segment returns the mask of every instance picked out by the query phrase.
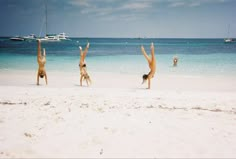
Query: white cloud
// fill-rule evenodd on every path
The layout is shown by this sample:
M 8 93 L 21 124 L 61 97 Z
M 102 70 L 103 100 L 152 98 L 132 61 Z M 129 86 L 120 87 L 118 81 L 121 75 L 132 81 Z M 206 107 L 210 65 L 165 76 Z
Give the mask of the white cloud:
M 197 7 L 199 6 L 212 4 L 223 3 L 230 0 L 66 0 L 69 4 L 80 8 L 76 10 L 82 14 L 91 16 L 92 17 L 107 19 L 112 19 L 122 17 L 120 18 L 127 19 L 135 19 L 135 17 L 129 15 L 132 14 L 137 15 L 137 14 L 145 16 L 149 13 L 153 13 L 157 11 L 158 10 L 160 6 L 165 7 L 175 8 L 182 7 Z
M 86 0 L 88 1 L 80 0 L 70 0 L 71 2 L 70 4 L 76 5 L 81 7 L 80 9 L 80 13 L 88 15 L 105 20 L 113 20 L 116 18 L 126 20 L 138 19 L 133 15 L 130 14 L 137 13 L 135 14 L 140 13 L 144 14 L 143 10 L 144 11 L 147 10 L 152 7 L 152 4 L 153 0 L 135 0 L 137 1 L 129 0 L 124 1 L 104 0 L 99 1 L 91 0 Z
M 208 4 L 212 4 L 223 3 L 227 2 L 229 0 L 168 0 L 168 4 L 169 2 L 168 6 L 171 7 L 195 7 L 204 5 Z
M 152 7 L 150 2 L 146 1 L 148 2 L 134 2 L 125 4 L 119 9 L 129 9 L 127 10 L 132 9 L 136 9 L 134 10 L 142 9 L 151 8 Z

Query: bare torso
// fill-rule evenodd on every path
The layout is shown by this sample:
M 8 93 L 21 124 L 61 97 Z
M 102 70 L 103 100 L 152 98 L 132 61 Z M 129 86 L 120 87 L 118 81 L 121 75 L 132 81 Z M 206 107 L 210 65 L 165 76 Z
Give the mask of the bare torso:
M 149 63 L 150 73 L 149 74 L 149 78 L 153 78 L 155 74 L 156 70 L 156 60 L 154 56 L 151 61 Z
M 41 72 L 44 72 L 45 70 L 46 58 L 43 56 L 42 56 L 38 58 L 38 62 L 39 68 L 37 69 Z

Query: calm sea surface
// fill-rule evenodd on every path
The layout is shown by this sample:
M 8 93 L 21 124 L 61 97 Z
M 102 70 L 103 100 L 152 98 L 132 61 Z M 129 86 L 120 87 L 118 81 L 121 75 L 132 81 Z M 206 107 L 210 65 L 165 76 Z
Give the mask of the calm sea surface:
M 154 42 L 157 61 L 157 68 L 158 74 L 170 74 L 193 75 L 220 75 L 225 76 L 236 75 L 236 43 L 225 44 L 222 39 L 152 39 L 118 38 L 73 38 L 69 41 L 53 42 L 43 42 L 41 47 L 46 49 L 47 56 L 46 71 L 60 71 L 64 72 L 73 71 L 79 71 L 78 65 L 79 59 L 79 46 L 85 47 L 88 40 L 90 43 L 90 48 L 86 58 L 88 69 L 88 71 L 99 72 L 110 72 L 126 74 L 141 74 L 148 73 L 149 69 L 146 61 L 140 50 L 140 46 L 144 45 L 147 53 L 150 54 L 150 43 Z M 27 41 L 20 42 L 10 41 L 9 38 L 0 38 L 0 71 L 13 70 L 37 70 L 38 66 L 37 61 L 37 45 L 36 41 L 26 42 Z M 178 67 L 172 67 L 172 59 L 176 54 L 179 59 Z

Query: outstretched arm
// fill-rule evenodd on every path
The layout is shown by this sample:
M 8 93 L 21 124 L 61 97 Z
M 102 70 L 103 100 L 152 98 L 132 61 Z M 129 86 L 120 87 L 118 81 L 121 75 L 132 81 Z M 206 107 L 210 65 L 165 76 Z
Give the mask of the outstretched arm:
M 47 75 L 45 71 L 45 76 L 46 86 L 48 84 L 47 77 Z
M 37 74 L 37 85 L 39 85 L 39 71 Z
M 148 78 L 148 88 L 146 89 L 150 89 L 151 85 L 151 80 L 152 79 Z
M 148 62 L 149 64 L 151 61 L 146 52 L 143 46 L 141 46 L 141 50 L 144 56 Z
M 81 75 L 80 78 L 80 86 L 82 86 L 83 75 Z

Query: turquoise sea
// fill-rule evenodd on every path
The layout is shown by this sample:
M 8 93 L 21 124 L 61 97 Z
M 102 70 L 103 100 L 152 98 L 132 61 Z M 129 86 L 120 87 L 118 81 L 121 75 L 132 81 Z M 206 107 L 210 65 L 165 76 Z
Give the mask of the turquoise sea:
M 90 48 L 86 60 L 89 72 L 110 72 L 126 74 L 141 74 L 148 73 L 149 69 L 146 61 L 140 50 L 140 46 L 144 45 L 147 53 L 150 54 L 150 43 L 154 42 L 157 61 L 157 74 L 202 75 L 220 75 L 225 76 L 236 75 L 236 43 L 227 44 L 221 39 L 157 39 L 119 38 L 71 38 L 71 41 L 51 42 L 43 42 L 42 47 L 46 49 L 47 57 L 46 69 L 49 71 L 68 72 L 79 71 L 78 65 L 79 59 L 79 46 L 85 47 L 88 40 L 90 43 Z M 29 42 L 25 41 L 21 42 L 11 41 L 7 38 L 0 38 L 0 71 L 13 70 L 37 70 L 38 66 L 37 61 L 37 42 L 33 41 Z M 172 59 L 176 54 L 179 59 L 178 67 L 172 67 Z

